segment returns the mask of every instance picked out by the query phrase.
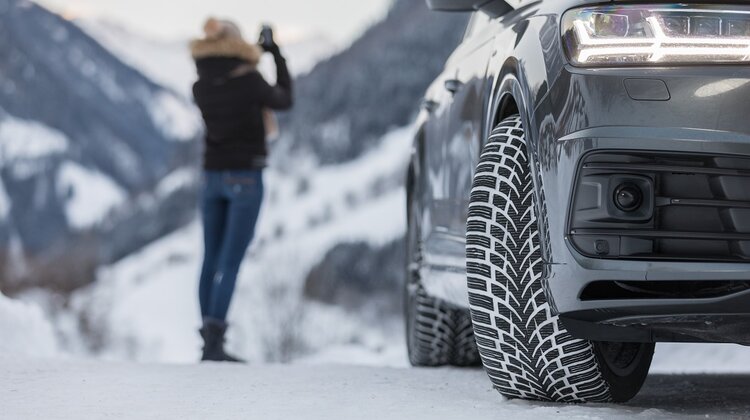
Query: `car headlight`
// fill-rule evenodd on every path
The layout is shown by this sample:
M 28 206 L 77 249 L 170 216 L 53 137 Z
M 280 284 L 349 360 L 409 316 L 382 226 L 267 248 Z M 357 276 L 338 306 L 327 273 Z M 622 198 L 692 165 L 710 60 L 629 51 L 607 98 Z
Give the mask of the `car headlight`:
M 605 66 L 734 63 L 750 63 L 750 7 L 736 6 L 719 6 L 661 5 L 641 5 L 589 7 L 571 10 L 563 16 L 562 29 L 566 52 L 572 64 L 583 67 Z

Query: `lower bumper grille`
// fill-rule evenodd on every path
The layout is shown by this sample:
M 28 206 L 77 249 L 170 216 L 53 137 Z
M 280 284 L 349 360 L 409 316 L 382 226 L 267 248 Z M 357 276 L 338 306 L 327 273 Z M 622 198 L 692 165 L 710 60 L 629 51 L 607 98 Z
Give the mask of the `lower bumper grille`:
M 582 301 L 608 300 L 681 299 L 708 299 L 724 297 L 750 290 L 750 281 L 650 281 L 646 282 L 630 281 L 596 281 L 586 286 L 580 297 Z
M 584 255 L 601 258 L 651 259 L 669 260 L 750 262 L 750 158 L 670 153 L 656 153 L 608 152 L 588 155 L 581 164 L 569 224 L 570 239 L 575 248 Z M 617 195 L 624 184 L 634 188 L 640 200 L 635 210 L 623 211 Z M 631 193 L 628 203 L 632 204 L 633 197 Z

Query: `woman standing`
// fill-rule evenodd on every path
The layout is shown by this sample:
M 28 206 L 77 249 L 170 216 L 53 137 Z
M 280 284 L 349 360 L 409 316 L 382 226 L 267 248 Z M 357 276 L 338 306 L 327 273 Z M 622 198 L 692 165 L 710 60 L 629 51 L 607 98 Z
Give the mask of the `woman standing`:
M 268 109 L 286 110 L 292 106 L 292 82 L 285 62 L 269 31 L 264 31 L 261 47 L 245 42 L 237 25 L 231 22 L 211 18 L 204 26 L 205 38 L 191 42 L 191 53 L 196 62 L 199 78 L 193 89 L 195 100 L 201 111 L 206 127 L 204 163 L 205 181 L 202 199 L 202 214 L 204 229 L 205 255 L 200 281 L 199 294 L 203 326 L 200 331 L 204 341 L 202 361 L 241 361 L 224 352 L 224 339 L 227 327 L 226 319 L 240 265 L 253 236 L 263 197 L 262 171 L 266 164 L 267 149 L 266 138 Z M 256 68 L 263 51 L 273 54 L 277 70 L 277 84 L 273 87 L 266 82 Z

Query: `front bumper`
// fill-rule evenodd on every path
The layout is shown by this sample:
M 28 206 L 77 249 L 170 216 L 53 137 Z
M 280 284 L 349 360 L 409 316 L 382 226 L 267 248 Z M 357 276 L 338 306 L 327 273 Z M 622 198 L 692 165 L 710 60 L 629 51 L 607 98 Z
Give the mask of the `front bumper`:
M 587 254 L 572 243 L 569 216 L 580 166 L 584 157 L 593 153 L 680 153 L 750 157 L 750 117 L 746 111 L 750 98 L 750 67 L 708 67 L 700 68 L 597 70 L 566 69 L 550 90 L 549 94 L 534 116 L 538 127 L 533 144 L 545 198 L 540 219 L 545 241 L 545 283 L 549 301 L 570 331 L 580 338 L 608 341 L 697 341 L 750 343 L 750 306 L 750 291 L 736 286 L 750 281 L 750 263 L 648 258 L 598 258 Z M 597 282 L 642 286 L 647 289 L 657 282 L 679 288 L 687 284 L 721 282 L 732 285 L 724 293 L 708 296 L 666 296 L 662 295 L 609 298 L 605 295 L 594 295 L 584 299 L 585 291 Z M 641 100 L 626 89 L 626 81 L 635 79 L 658 80 L 669 89 L 668 100 Z M 750 177 L 746 188 L 750 191 Z

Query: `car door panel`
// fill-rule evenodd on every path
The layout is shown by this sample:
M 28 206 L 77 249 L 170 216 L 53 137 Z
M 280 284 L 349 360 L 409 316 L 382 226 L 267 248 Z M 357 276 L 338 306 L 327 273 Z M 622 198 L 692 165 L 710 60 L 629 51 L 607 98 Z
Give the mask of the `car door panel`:
M 429 89 L 425 97 L 425 102 L 431 109 L 425 110 L 430 114 L 424 126 L 424 137 L 421 145 L 424 165 L 423 170 L 423 185 L 421 198 L 422 206 L 422 215 L 421 219 L 423 240 L 427 248 L 432 241 L 429 239 L 433 232 L 438 231 L 440 226 L 445 223 L 445 204 L 448 198 L 447 187 L 447 172 L 444 164 L 445 158 L 445 143 L 444 139 L 450 106 L 450 98 L 443 86 L 447 77 L 445 73 L 437 78 Z
M 479 156 L 479 150 L 484 129 L 484 118 L 489 95 L 489 82 L 487 76 L 487 67 L 493 51 L 494 33 L 490 19 L 481 12 L 477 12 L 477 17 L 483 19 L 482 26 L 469 36 L 457 51 L 450 70 L 460 86 L 452 97 L 449 121 L 447 125 L 445 161 L 447 181 L 447 193 L 449 197 L 449 213 L 445 227 L 447 234 L 463 243 L 469 202 L 473 171 Z

